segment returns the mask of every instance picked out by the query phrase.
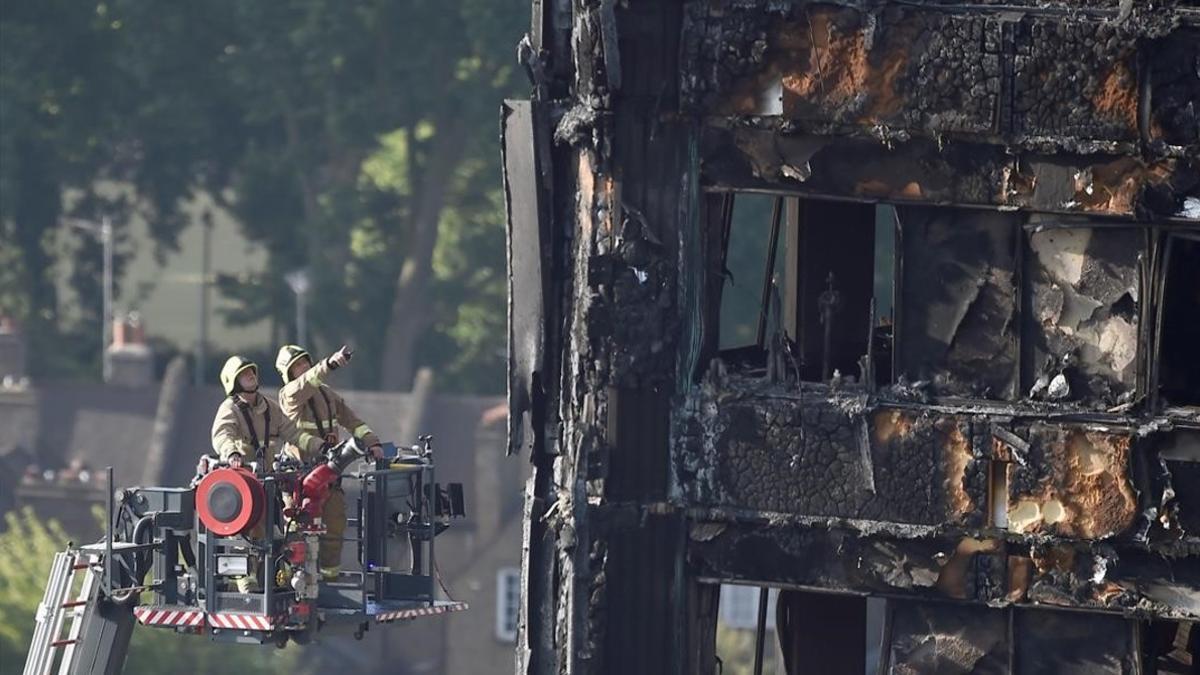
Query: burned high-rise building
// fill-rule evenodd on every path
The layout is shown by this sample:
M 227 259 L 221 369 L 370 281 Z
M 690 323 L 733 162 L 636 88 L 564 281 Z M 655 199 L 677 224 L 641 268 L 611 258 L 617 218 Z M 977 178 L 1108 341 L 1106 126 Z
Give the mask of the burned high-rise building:
M 503 107 L 510 272 L 510 446 L 534 464 L 526 498 L 522 614 L 519 673 L 714 673 L 719 584 L 733 582 L 781 589 L 775 626 L 788 673 L 862 673 L 869 660 L 883 673 L 1185 673 L 1200 639 L 1200 388 L 1200 8 L 1195 1 L 1011 0 L 1000 2 L 735 0 L 534 0 L 531 31 L 518 49 L 533 95 Z M 883 614 L 876 637 L 867 636 L 868 607 Z

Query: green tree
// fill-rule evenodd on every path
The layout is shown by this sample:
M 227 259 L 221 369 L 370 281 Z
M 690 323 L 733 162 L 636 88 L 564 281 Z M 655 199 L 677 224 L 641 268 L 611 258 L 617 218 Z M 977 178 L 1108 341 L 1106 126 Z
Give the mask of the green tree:
M 238 164 L 234 209 L 252 237 L 265 244 L 271 259 L 262 277 L 245 282 L 223 279 L 223 290 L 242 301 L 234 321 L 271 313 L 279 319 L 277 341 L 284 340 L 292 304 L 281 277 L 288 271 L 306 267 L 313 280 L 310 347 L 327 352 L 349 336 L 378 367 L 354 369 L 360 386 L 406 388 L 419 361 L 447 368 L 450 384 L 463 389 L 497 389 L 502 381 L 499 350 L 481 347 L 485 341 L 495 346 L 503 320 L 503 232 L 495 117 L 499 99 L 514 88 L 512 48 L 522 31 L 523 4 L 518 1 L 455 0 L 441 3 L 313 2 L 300 5 L 244 4 L 238 7 L 237 33 L 231 36 L 228 70 L 260 131 Z M 446 253 L 439 242 L 463 246 L 459 253 Z
M 719 671 L 723 675 L 752 675 L 755 655 L 756 641 L 755 631 L 731 628 L 720 622 L 717 627 L 716 642 L 716 654 L 721 664 Z M 771 631 L 765 637 L 763 659 L 763 673 L 776 673 L 775 659 L 777 649 L 775 632 Z
M 146 219 L 160 249 L 171 248 L 184 221 L 180 206 L 193 189 L 217 189 L 227 183 L 224 134 L 240 120 L 214 83 L 214 58 L 222 45 L 212 43 L 220 13 L 208 14 L 196 5 L 177 5 L 168 13 L 140 3 L 125 3 L 138 12 L 103 3 L 89 5 L 61 0 L 4 0 L 0 5 L 0 249 L 5 272 L 0 275 L 0 312 L 21 321 L 29 337 L 31 368 L 36 375 L 74 375 L 97 371 L 99 303 L 80 303 L 81 321 L 69 322 L 55 283 L 67 257 L 73 258 L 72 285 L 81 298 L 99 297 L 100 244 L 92 237 L 63 228 L 64 215 L 96 220 L 110 216 L 122 242 L 124 226 L 135 212 Z M 66 243 L 71 237 L 82 240 L 78 256 Z M 115 259 L 117 279 L 124 263 L 123 246 Z M 116 182 L 132 190 L 101 189 Z M 204 91 L 204 101 L 197 100 L 196 91 Z
M 0 268 L 0 311 L 22 320 L 30 333 L 34 374 L 79 373 L 94 365 L 97 310 L 84 311 L 78 325 L 68 325 L 53 281 L 63 254 L 62 215 L 111 216 L 119 226 L 133 210 L 147 217 L 159 249 L 170 249 L 183 222 L 182 201 L 201 189 L 237 216 L 248 236 L 269 250 L 267 269 L 251 279 L 220 279 L 220 289 L 237 304 L 226 320 L 272 318 L 276 343 L 291 337 L 293 303 L 282 276 L 301 267 L 311 272 L 310 348 L 325 352 L 348 338 L 358 343 L 371 366 L 353 369 L 359 385 L 406 388 L 417 363 L 432 363 L 447 372 L 441 381 L 461 390 L 498 390 L 502 381 L 503 260 L 496 113 L 500 98 L 517 90 L 513 54 L 528 12 L 523 0 L 449 0 L 437 3 L 390 0 L 313 0 L 285 3 L 210 2 L 161 5 L 130 0 L 112 0 L 87 7 L 62 0 L 3 0 L 0 9 Z M 85 239 L 72 282 L 81 297 L 95 297 L 99 246 Z M 118 181 L 133 191 L 98 191 L 102 180 Z
M 24 663 L 34 627 L 37 608 L 42 599 L 51 563 L 56 552 L 63 550 L 69 538 L 56 521 L 43 521 L 27 508 L 5 514 L 6 529 L 0 533 L 0 659 L 4 672 L 16 672 L 18 665 Z M 298 649 L 292 646 L 280 653 L 273 647 L 218 645 L 201 636 L 180 635 L 166 630 L 135 628 L 124 672 L 128 675 L 172 673 L 245 673 L 296 672 Z

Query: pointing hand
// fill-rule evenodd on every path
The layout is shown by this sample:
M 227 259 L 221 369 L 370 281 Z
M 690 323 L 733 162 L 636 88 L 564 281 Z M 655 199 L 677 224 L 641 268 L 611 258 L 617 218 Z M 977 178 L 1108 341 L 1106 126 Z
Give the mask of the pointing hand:
M 332 365 L 336 368 L 346 365 L 351 359 L 353 355 L 353 349 L 346 345 L 343 345 L 339 350 L 329 357 Z

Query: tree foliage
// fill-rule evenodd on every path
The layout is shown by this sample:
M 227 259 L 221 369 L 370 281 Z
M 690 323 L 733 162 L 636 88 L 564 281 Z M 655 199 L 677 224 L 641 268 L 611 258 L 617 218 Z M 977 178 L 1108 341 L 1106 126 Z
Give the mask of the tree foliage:
M 90 219 L 110 214 L 119 227 L 134 210 L 147 217 L 158 248 L 171 249 L 185 221 L 181 205 L 198 191 L 205 191 L 237 217 L 246 235 L 269 251 L 266 269 L 251 278 L 222 278 L 218 288 L 237 303 L 227 322 L 272 318 L 275 342 L 292 339 L 293 301 L 282 276 L 306 268 L 313 282 L 309 303 L 310 348 L 323 352 L 351 340 L 376 367 L 356 367 L 357 385 L 405 388 L 417 363 L 440 366 L 442 382 L 460 390 L 498 390 L 502 383 L 503 237 L 496 122 L 499 99 L 515 90 L 513 47 L 523 30 L 527 4 L 521 0 L 447 0 L 443 2 L 384 0 L 309 0 L 290 2 L 151 3 L 115 0 L 90 6 L 59 0 L 3 0 L 0 21 L 0 270 L 0 312 L 19 317 L 30 333 L 34 374 L 82 373 L 96 350 L 96 311 L 85 312 L 79 325 L 67 325 L 53 284 L 64 238 L 79 236 L 58 224 L 67 211 Z M 94 296 L 100 248 L 85 240 L 72 281 L 82 297 Z M 134 189 L 118 198 L 95 188 L 103 180 L 118 180 Z
M 716 638 L 716 655 L 721 664 L 718 671 L 724 675 L 753 675 L 753 668 L 756 645 L 756 635 L 754 630 L 737 629 L 718 623 Z M 770 631 L 765 637 L 763 657 L 763 673 L 777 673 L 775 662 L 778 650 L 777 641 L 774 631 Z
M 5 514 L 6 529 L 0 533 L 0 661 L 4 672 L 15 672 L 25 660 L 32 636 L 37 608 L 42 599 L 51 564 L 56 553 L 64 548 L 69 538 L 56 521 L 43 521 L 27 508 Z M 291 647 L 280 654 L 272 647 L 218 645 L 203 637 L 180 635 L 162 629 L 135 628 L 124 672 L 128 675 L 172 673 L 244 673 L 297 672 L 298 650 Z

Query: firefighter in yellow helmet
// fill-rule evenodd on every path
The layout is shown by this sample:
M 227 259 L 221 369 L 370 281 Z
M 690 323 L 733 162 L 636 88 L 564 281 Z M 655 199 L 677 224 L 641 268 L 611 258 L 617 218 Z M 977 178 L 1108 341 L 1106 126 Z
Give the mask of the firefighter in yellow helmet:
M 377 436 L 330 386 L 324 383 L 330 372 L 346 364 L 352 356 L 351 350 L 345 346 L 332 355 L 314 364 L 308 352 L 298 345 L 284 345 L 279 351 L 275 364 L 284 383 L 279 392 L 280 407 L 302 432 L 315 435 L 331 445 L 339 441 L 339 426 L 361 441 L 375 457 L 381 456 L 382 448 Z M 325 503 L 322 518 L 327 532 L 320 539 L 318 560 L 322 575 L 327 580 L 336 579 L 339 573 L 346 520 L 345 494 L 339 485 L 335 485 Z M 312 452 L 305 452 L 303 446 L 289 445 L 285 451 L 305 462 L 311 462 L 316 458 Z
M 298 429 L 294 422 L 282 411 L 278 403 L 258 391 L 259 386 L 258 369 L 254 363 L 240 356 L 232 356 L 225 363 L 219 375 L 226 397 L 219 406 L 213 422 L 211 434 L 212 447 L 222 461 L 235 468 L 257 461 L 261 470 L 271 470 L 282 443 L 302 448 L 311 453 L 319 453 L 324 442 L 321 438 Z M 238 590 L 244 593 L 253 591 L 256 586 L 253 576 L 237 578 Z M 259 526 L 253 536 L 261 536 L 261 526 Z

